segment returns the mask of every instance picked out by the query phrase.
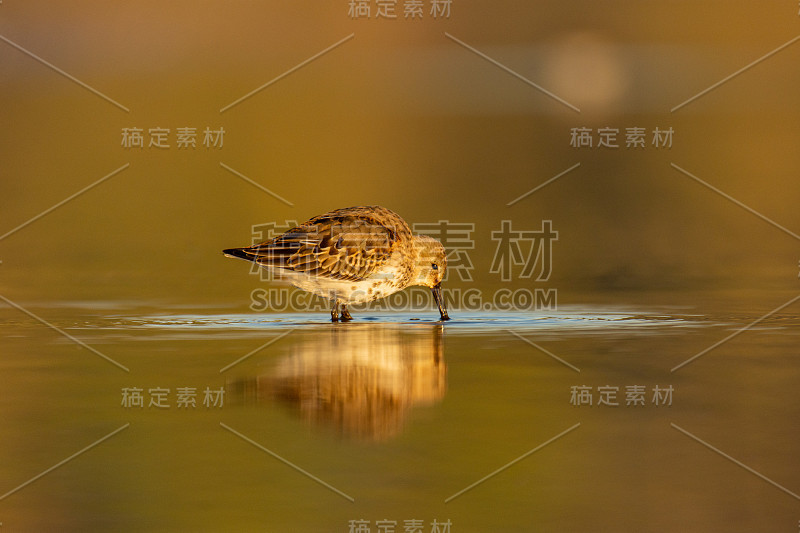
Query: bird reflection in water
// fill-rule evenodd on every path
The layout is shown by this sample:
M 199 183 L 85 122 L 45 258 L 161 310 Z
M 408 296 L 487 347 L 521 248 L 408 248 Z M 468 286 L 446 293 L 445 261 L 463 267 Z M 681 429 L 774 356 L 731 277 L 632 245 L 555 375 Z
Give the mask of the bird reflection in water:
M 442 325 L 428 325 L 398 326 L 350 323 L 345 327 L 334 327 L 325 332 L 317 331 L 307 335 L 291 346 L 290 354 L 279 360 L 269 372 L 242 382 L 239 393 L 260 403 L 277 401 L 291 407 L 305 420 L 315 427 L 327 427 L 345 437 L 358 440 L 385 441 L 400 434 L 413 407 L 433 404 L 443 399 L 446 389 L 446 366 L 444 358 Z

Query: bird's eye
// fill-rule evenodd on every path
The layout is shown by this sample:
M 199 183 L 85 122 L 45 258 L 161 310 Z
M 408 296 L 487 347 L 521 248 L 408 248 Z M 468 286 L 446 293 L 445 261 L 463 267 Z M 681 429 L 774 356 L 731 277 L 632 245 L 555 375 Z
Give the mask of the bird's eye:
M 438 270 L 438 265 L 434 263 L 432 263 L 431 266 L 432 270 Z

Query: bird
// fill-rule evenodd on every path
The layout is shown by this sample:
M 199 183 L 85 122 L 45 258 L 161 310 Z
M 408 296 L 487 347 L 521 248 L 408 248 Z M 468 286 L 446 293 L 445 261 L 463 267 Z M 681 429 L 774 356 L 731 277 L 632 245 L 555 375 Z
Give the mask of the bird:
M 347 322 L 353 319 L 347 308 L 349 304 L 369 302 L 389 296 L 410 286 L 421 285 L 430 288 L 442 322 L 450 319 L 442 293 L 442 282 L 447 266 L 446 251 L 440 241 L 429 236 L 413 235 L 409 225 L 396 213 L 384 207 L 371 205 L 338 209 L 316 216 L 276 237 L 252 246 L 222 250 L 225 256 L 248 260 L 273 271 L 278 277 L 301 289 L 332 301 L 331 322 Z

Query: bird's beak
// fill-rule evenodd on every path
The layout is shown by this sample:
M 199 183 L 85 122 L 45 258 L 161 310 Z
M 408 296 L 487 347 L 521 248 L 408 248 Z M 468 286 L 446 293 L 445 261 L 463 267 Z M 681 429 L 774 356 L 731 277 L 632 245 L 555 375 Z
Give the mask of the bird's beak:
M 440 314 L 440 320 L 445 321 L 450 319 L 447 312 L 446 306 L 444 300 L 442 296 L 441 287 L 441 281 L 431 289 L 436 303 L 438 307 Z

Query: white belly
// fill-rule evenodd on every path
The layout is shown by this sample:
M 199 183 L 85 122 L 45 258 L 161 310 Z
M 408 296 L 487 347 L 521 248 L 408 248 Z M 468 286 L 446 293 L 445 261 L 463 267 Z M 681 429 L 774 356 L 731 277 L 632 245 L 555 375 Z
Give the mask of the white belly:
M 348 281 L 332 279 L 293 272 L 286 272 L 283 277 L 287 281 L 299 288 L 325 298 L 347 304 L 368 302 L 385 297 L 405 288 L 398 283 L 398 277 L 394 275 L 392 271 L 381 271 L 362 281 Z

